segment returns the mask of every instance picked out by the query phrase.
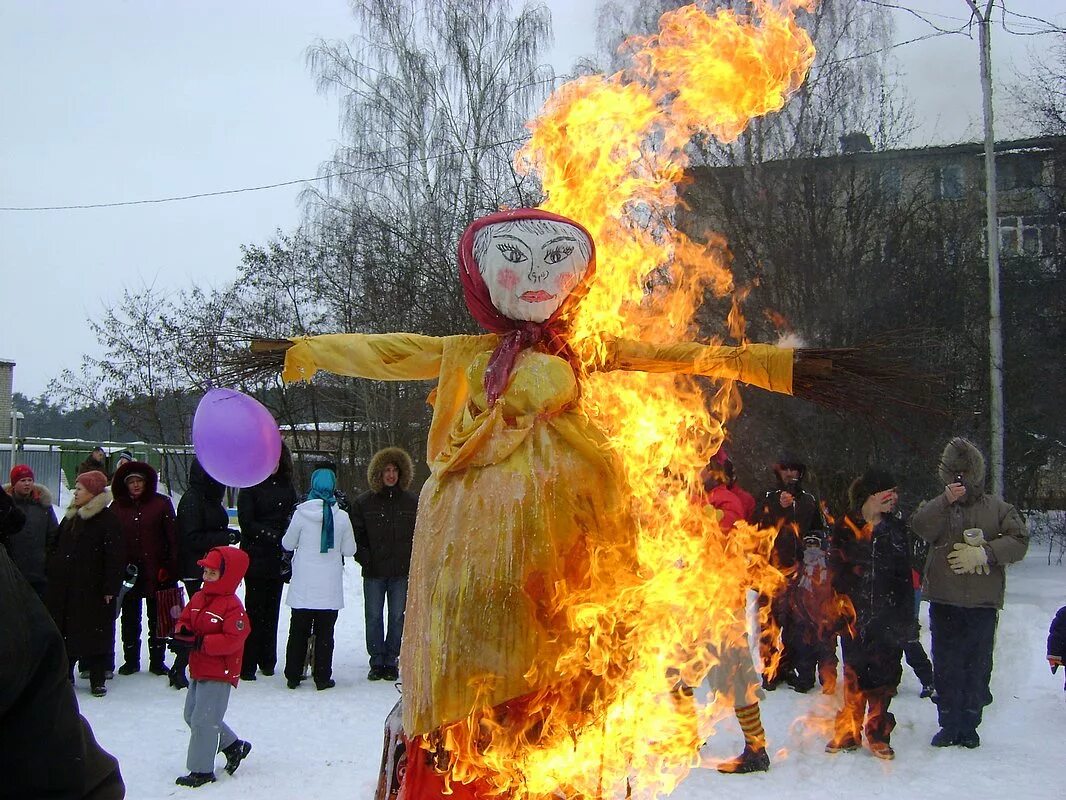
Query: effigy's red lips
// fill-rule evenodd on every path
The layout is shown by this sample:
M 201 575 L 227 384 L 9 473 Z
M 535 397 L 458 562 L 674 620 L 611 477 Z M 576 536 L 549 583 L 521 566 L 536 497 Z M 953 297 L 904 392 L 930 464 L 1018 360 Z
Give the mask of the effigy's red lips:
M 543 290 L 538 290 L 536 291 L 527 291 L 520 296 L 520 299 L 527 302 L 542 302 L 553 299 L 555 296 Z

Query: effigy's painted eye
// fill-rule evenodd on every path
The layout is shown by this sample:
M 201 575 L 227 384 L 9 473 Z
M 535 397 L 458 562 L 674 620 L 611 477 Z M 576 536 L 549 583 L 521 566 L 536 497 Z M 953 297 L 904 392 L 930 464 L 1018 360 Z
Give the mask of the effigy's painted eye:
M 501 243 L 497 244 L 497 248 L 506 260 L 511 263 L 520 263 L 527 260 L 527 256 L 522 250 L 515 246 L 510 244 Z
M 558 246 L 553 248 L 545 253 L 545 262 L 549 264 L 555 264 L 562 261 L 574 252 L 574 246 Z

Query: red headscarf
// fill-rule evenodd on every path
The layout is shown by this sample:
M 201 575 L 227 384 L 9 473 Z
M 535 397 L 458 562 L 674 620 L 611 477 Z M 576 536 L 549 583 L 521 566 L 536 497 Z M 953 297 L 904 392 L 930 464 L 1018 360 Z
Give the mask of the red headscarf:
M 566 217 L 538 209 L 523 208 L 499 212 L 474 220 L 464 232 L 459 243 L 459 273 L 466 303 L 475 320 L 488 331 L 501 334 L 501 340 L 491 356 L 485 373 L 484 386 L 490 408 L 507 387 L 518 352 L 543 341 L 549 353 L 561 356 L 574 363 L 574 356 L 566 340 L 567 327 L 564 320 L 565 312 L 587 293 L 589 281 L 595 270 L 595 244 L 590 234 L 580 223 Z M 491 302 L 488 288 L 481 275 L 473 253 L 475 238 L 479 230 L 489 225 L 520 220 L 542 220 L 566 224 L 574 227 L 587 237 L 590 245 L 588 266 L 582 278 L 552 315 L 542 323 L 510 319 L 499 312 Z

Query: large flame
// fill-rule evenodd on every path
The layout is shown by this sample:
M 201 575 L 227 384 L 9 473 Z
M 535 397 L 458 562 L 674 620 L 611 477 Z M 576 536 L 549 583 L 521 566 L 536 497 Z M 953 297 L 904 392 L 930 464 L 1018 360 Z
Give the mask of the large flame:
M 562 702 L 547 691 L 520 712 L 538 721 L 511 735 L 488 714 L 475 725 L 447 730 L 445 747 L 457 756 L 453 776 L 464 782 L 480 776 L 496 794 L 517 798 L 569 798 L 654 797 L 670 792 L 698 759 L 698 747 L 730 704 L 714 702 L 700 709 L 684 692 L 670 691 L 680 682 L 697 686 L 714 663 L 716 649 L 744 623 L 744 589 L 753 585 L 771 593 L 783 580 L 767 563 L 770 533 L 742 524 L 727 537 L 719 532 L 716 516 L 696 502 L 700 470 L 724 439 L 723 423 L 741 410 L 735 386 L 721 385 L 708 409 L 704 391 L 691 378 L 615 372 L 588 376 L 583 385 L 583 402 L 622 456 L 638 530 L 639 584 L 619 590 L 592 566 L 593 588 L 555 600 L 593 648 L 561 657 L 554 692 L 566 691 L 567 676 L 597 665 L 610 689 L 575 680 L 587 696 Z M 692 318 L 708 289 L 723 298 L 734 291 L 724 240 L 694 243 L 673 226 L 677 187 L 687 163 L 685 148 L 696 134 L 735 139 L 753 117 L 777 110 L 801 84 L 814 57 L 813 43 L 794 18 L 795 1 L 780 7 L 756 1 L 754 18 L 691 6 L 663 15 L 658 35 L 626 42 L 632 66 L 616 75 L 583 77 L 559 88 L 531 125 L 532 139 L 518 156 L 519 168 L 538 173 L 548 198 L 543 207 L 583 222 L 597 242 L 599 270 L 574 322 L 577 337 L 609 335 L 663 342 L 694 339 Z M 744 321 L 735 302 L 727 324 L 732 337 L 743 339 Z M 587 723 L 575 730 L 559 709 L 585 707 Z

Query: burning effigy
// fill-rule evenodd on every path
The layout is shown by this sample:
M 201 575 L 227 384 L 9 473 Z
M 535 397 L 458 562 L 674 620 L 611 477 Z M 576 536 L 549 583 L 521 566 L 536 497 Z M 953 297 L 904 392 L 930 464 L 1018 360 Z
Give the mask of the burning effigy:
M 694 513 L 691 497 L 700 469 L 725 439 L 723 423 L 739 411 L 738 383 L 831 404 L 847 393 L 838 380 L 865 381 L 861 352 L 797 350 L 747 342 L 737 304 L 727 323 L 735 345 L 696 341 L 692 318 L 708 290 L 723 298 L 734 288 L 721 241 L 697 244 L 675 228 L 673 214 L 689 141 L 698 134 L 733 140 L 753 117 L 779 109 L 801 84 L 814 57 L 812 41 L 793 16 L 797 1 L 778 6 L 756 0 L 754 17 L 690 6 L 663 16 L 658 35 L 629 41 L 630 67 L 616 75 L 583 77 L 559 88 L 530 126 L 531 138 L 517 156 L 517 168 L 537 173 L 547 198 L 539 209 L 510 209 L 473 221 L 459 243 L 459 273 L 468 307 L 486 335 L 334 334 L 259 344 L 260 365 L 284 358 L 284 381 L 310 380 L 317 371 L 381 380 L 436 380 L 426 458 L 432 472 L 420 495 L 401 658 L 402 704 L 391 729 L 407 750 L 405 770 L 391 761 L 380 793 L 406 798 L 653 798 L 670 792 L 697 761 L 699 745 L 738 698 L 697 706 L 679 687 L 696 686 L 736 648 L 736 631 L 744 628 L 744 590 L 751 585 L 771 595 L 783 580 L 767 561 L 772 533 L 740 523 L 725 537 L 714 513 Z M 695 376 L 713 379 L 718 387 L 711 404 Z M 402 772 L 402 786 L 387 785 Z

